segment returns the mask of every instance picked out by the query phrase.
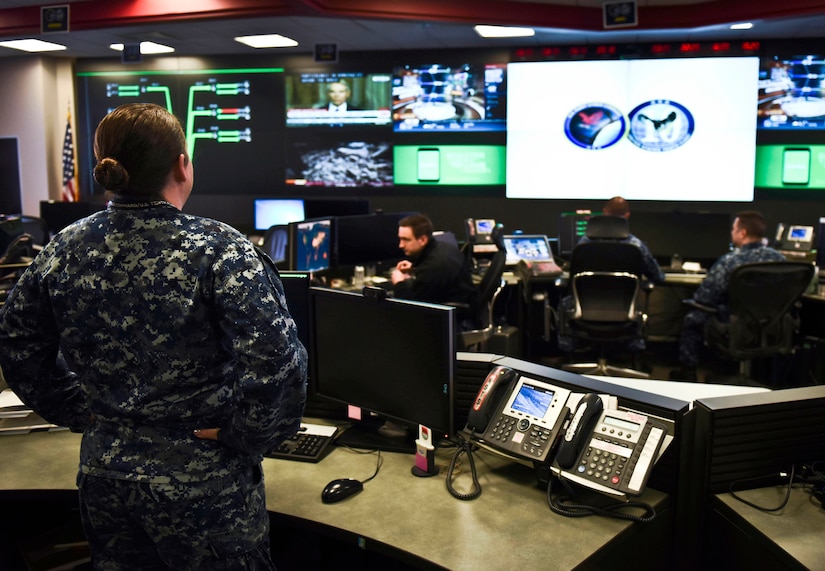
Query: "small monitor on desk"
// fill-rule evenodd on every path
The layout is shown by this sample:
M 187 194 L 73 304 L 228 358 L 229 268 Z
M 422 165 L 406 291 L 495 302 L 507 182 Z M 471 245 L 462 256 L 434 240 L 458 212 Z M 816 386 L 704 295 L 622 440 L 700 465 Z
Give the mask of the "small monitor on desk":
M 814 226 L 796 225 L 791 225 L 780 223 L 777 227 L 776 237 L 779 249 L 786 251 L 808 252 L 812 250 L 813 246 L 814 230 Z
M 306 221 L 289 223 L 290 269 L 307 272 L 314 272 L 329 269 L 331 264 L 333 237 L 333 218 Z
M 297 222 L 305 219 L 304 203 L 303 199 L 254 199 L 254 221 L 255 229 L 263 231 L 277 225 L 286 225 L 292 222 Z
M 506 259 L 507 265 L 516 265 L 519 261 L 523 260 L 527 262 L 550 262 L 554 261 L 553 255 L 546 235 L 532 235 L 523 234 L 519 235 L 510 235 L 504 236 L 504 243 L 507 254 Z

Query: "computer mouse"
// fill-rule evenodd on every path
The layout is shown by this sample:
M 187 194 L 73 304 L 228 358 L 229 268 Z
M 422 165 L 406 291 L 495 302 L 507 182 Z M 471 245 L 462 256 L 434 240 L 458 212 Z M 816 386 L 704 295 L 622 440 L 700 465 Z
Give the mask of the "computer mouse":
M 345 478 L 330 481 L 325 487 L 321 495 L 323 503 L 334 503 L 345 499 L 362 491 L 363 489 L 363 484 L 360 480 Z

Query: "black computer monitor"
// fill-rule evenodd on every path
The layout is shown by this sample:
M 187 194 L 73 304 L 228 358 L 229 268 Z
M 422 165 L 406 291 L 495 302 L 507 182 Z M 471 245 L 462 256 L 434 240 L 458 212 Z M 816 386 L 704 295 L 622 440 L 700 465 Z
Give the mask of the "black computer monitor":
M 53 235 L 72 223 L 105 208 L 105 203 L 75 202 L 40 201 L 40 213 L 39 217 L 45 222 L 50 234 Z
M 304 200 L 297 198 L 284 199 L 263 198 L 254 200 L 254 225 L 256 230 L 266 230 L 273 226 L 280 225 L 287 225 L 292 222 L 297 222 L 305 219 L 305 213 Z
M 334 240 L 334 218 L 324 218 L 322 219 L 310 220 L 290 223 L 288 227 L 289 235 L 289 269 L 307 272 L 315 272 L 330 269 Z
M 646 243 L 652 254 L 662 264 L 669 265 L 672 258 L 677 255 L 684 261 L 695 261 L 706 267 L 710 266 L 716 259 L 730 250 L 732 217 L 729 213 L 690 212 L 644 212 L 634 210 L 629 219 L 630 232 Z
M 399 248 L 398 229 L 398 221 L 412 213 L 408 212 L 398 212 L 396 213 L 380 213 L 357 216 L 344 216 L 336 219 L 336 255 L 337 265 L 342 266 L 374 264 L 394 264 L 403 257 L 403 251 Z
M 370 203 L 368 199 L 339 199 L 307 198 L 304 202 L 305 213 L 307 219 L 336 216 L 344 216 L 368 214 L 370 211 Z
M 585 234 L 587 223 L 593 214 L 588 210 L 582 210 L 573 212 L 562 212 L 560 216 L 558 236 L 558 254 L 563 258 L 569 258 L 573 249 L 581 237 Z
M 450 436 L 453 431 L 453 384 L 456 363 L 454 338 L 455 326 L 454 308 L 433 304 L 397 299 L 374 299 L 357 293 L 313 287 L 310 291 L 312 321 L 310 354 L 314 362 L 315 390 L 318 396 L 354 407 L 365 415 L 370 413 L 408 428 L 408 434 L 383 437 L 366 418 L 345 433 L 343 442 L 357 444 L 361 436 L 367 440 L 357 445 L 365 447 L 410 452 L 420 424 L 426 426 L 439 436 Z
M 819 217 L 818 226 L 816 230 L 816 254 L 815 263 L 820 273 L 820 277 L 825 277 L 825 258 L 825 217 Z

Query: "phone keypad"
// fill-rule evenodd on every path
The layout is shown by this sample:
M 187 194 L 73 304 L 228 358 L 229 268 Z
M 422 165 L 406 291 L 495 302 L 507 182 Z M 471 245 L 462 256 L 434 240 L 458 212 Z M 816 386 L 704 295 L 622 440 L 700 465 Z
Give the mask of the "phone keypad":
M 503 414 L 493 425 L 488 432 L 488 438 L 499 441 L 506 441 L 516 426 L 516 420 Z
M 507 415 L 502 415 L 488 430 L 485 438 L 493 444 L 497 444 L 502 448 L 540 459 L 544 457 L 551 442 L 552 430 L 541 426 L 532 424 L 526 419 L 518 420 Z M 511 441 L 511 435 L 516 430 L 524 435 L 524 439 Z
M 583 453 L 576 471 L 581 475 L 593 480 L 614 486 L 618 486 L 622 481 L 624 472 L 627 465 L 631 450 L 627 448 L 622 441 L 596 436 L 592 439 L 602 441 L 615 450 L 611 451 L 601 449 L 590 445 Z

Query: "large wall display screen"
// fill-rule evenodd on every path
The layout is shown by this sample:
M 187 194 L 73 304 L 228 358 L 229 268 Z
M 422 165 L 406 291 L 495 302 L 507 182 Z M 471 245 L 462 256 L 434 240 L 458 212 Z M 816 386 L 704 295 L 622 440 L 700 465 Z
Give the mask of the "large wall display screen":
M 717 57 L 707 58 L 516 63 L 508 65 L 507 146 L 507 197 L 515 198 L 601 199 L 618 194 L 632 200 L 683 201 L 749 201 L 753 200 L 759 59 L 755 57 Z
M 80 160 L 91 167 L 78 169 L 85 193 L 94 193 L 94 184 L 89 173 L 94 162 L 93 135 L 98 122 L 109 112 L 122 104 L 138 102 L 155 103 L 166 108 L 179 118 L 186 134 L 188 150 L 193 159 L 196 192 L 203 194 L 269 194 L 273 186 L 282 183 L 284 163 L 283 124 L 283 80 L 280 68 L 254 68 L 250 69 L 206 69 L 194 71 L 132 71 L 78 73 L 78 87 L 81 104 L 78 123 L 79 132 L 78 147 Z
M 773 52 L 762 55 L 759 79 L 759 98 L 757 116 L 757 149 L 755 183 L 756 187 L 766 189 L 781 189 L 782 195 L 791 190 L 825 189 L 825 147 L 822 143 L 822 134 L 825 129 L 825 55 L 805 53 L 799 55 Z

